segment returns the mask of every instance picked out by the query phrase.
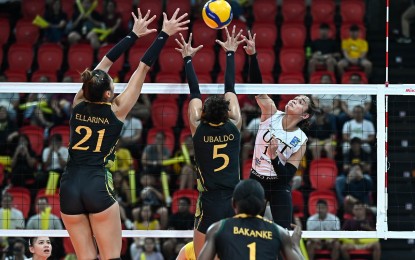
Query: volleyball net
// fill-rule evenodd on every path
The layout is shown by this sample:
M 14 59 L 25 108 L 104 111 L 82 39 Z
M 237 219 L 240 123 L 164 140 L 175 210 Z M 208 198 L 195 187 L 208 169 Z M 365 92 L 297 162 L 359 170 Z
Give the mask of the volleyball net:
M 302 219 L 303 227 L 303 238 L 401 238 L 415 239 L 414 215 L 415 191 L 414 187 L 415 171 L 413 156 L 415 141 L 412 129 L 415 125 L 415 108 L 413 108 L 415 85 L 402 85 L 392 84 L 388 86 L 368 84 L 354 85 L 343 84 L 339 85 L 303 84 L 288 85 L 284 84 L 273 85 L 267 84 L 236 84 L 236 91 L 239 95 L 269 94 L 273 96 L 279 106 L 291 95 L 304 94 L 311 94 L 323 104 L 328 104 L 325 112 L 336 117 L 337 139 L 329 143 L 330 148 L 325 151 L 322 142 L 315 142 L 318 151 L 314 154 L 310 146 L 302 170 L 303 174 L 301 182 L 296 189 L 301 193 L 302 205 L 294 204 L 295 215 Z M 333 210 L 342 219 L 353 218 L 353 211 L 345 212 L 336 194 L 338 176 L 348 174 L 349 168 L 344 168 L 343 156 L 339 155 L 352 149 L 353 138 L 347 143 L 342 140 L 344 124 L 353 119 L 356 106 L 361 107 L 364 119 L 373 123 L 373 131 L 363 127 L 358 134 L 363 150 L 371 155 L 369 170 L 362 166 L 362 171 L 369 176 L 373 184 L 370 189 L 356 190 L 357 194 L 368 193 L 372 214 L 375 223 L 373 231 L 307 231 L 306 222 L 308 217 L 316 212 L 314 206 L 320 199 L 327 200 L 329 211 Z M 156 176 L 165 199 L 162 205 L 171 213 L 178 203 L 173 194 L 178 186 L 180 171 L 172 168 L 186 165 L 186 149 L 181 146 L 189 132 L 186 122 L 187 111 L 183 108 L 188 100 L 187 96 L 189 92 L 187 84 L 144 84 L 141 94 L 149 94 L 151 102 L 150 121 L 154 121 L 153 112 L 159 120 L 157 129 L 164 132 L 164 144 L 170 152 L 169 158 L 163 161 L 179 160 L 175 162 L 161 164 L 168 167 L 167 173 Z M 47 113 L 50 106 L 48 99 L 54 94 L 76 93 L 80 87 L 80 83 L 0 83 L 0 93 L 21 93 L 19 99 L 35 93 L 38 99 L 26 100 L 16 108 L 21 117 L 27 115 L 31 107 Z M 34 187 L 31 191 L 30 206 L 18 190 L 14 194 L 13 203 L 14 207 L 36 213 L 35 199 L 39 197 L 38 190 L 44 189 L 53 213 L 59 203 L 57 195 L 57 184 L 60 174 L 54 175 L 47 170 L 38 168 L 39 171 L 48 172 L 48 179 L 43 187 Z M 12 228 L 9 213 L 3 211 L 0 221 L 3 227 L 0 231 L 0 237 L 28 237 L 34 234 L 55 237 L 68 237 L 66 230 L 29 230 Z M 123 230 L 123 237 L 192 237 L 192 230 Z M 140 158 L 136 158 L 139 166 L 133 164 L 124 177 L 130 188 L 130 194 L 136 202 L 142 191 L 139 184 L 141 175 Z M 45 130 L 37 141 L 30 140 L 32 148 L 48 147 L 54 126 Z M 201 94 L 223 94 L 223 84 L 200 84 Z M 149 136 L 157 123 L 153 122 L 149 124 L 143 124 L 143 131 L 146 136 L 140 146 L 140 156 L 147 141 L 153 142 Z M 11 159 L 0 155 L 0 163 L 6 175 L 11 166 Z M 350 114 L 340 114 L 341 104 L 337 108 L 334 104 L 338 101 L 350 104 L 349 110 Z M 248 148 L 248 157 L 241 161 L 241 177 L 246 178 L 244 164 L 249 165 L 251 155 Z M 332 169 L 325 164 L 315 164 L 316 155 L 322 161 L 330 159 L 335 163 Z M 325 139 L 320 134 L 328 129 L 311 128 L 315 139 Z M 365 147 L 363 138 L 374 134 L 374 140 Z M 115 92 L 120 93 L 127 84 L 119 83 L 115 85 Z M 314 121 L 324 120 L 321 125 L 331 125 L 329 117 L 314 119 Z M 173 139 L 169 139 L 167 128 L 172 129 Z M 247 111 L 248 118 L 254 118 L 259 116 Z M 7 189 L 7 183 L 3 181 L 3 190 Z M 172 102 L 176 104 L 176 109 L 169 106 Z M 24 220 L 26 224 L 30 216 L 26 215 Z M 154 107 L 155 103 L 160 103 L 159 108 Z M 6 107 L 3 99 L 1 106 Z M 63 119 L 62 124 L 68 124 Z M 39 161 L 43 157 L 39 154 Z M 309 199 L 314 195 L 314 200 Z M 309 203 L 314 203 L 312 208 Z M 357 163 L 352 161 L 348 164 Z M 173 121 L 174 125 L 169 125 Z

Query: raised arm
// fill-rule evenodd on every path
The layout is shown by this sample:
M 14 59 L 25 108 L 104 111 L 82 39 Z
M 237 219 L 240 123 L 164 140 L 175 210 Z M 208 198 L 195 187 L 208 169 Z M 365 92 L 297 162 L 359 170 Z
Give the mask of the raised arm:
M 240 30 L 238 34 L 235 37 L 236 26 L 234 26 L 232 30 L 232 35 L 229 34 L 227 27 L 225 27 L 227 38 L 225 42 L 219 41 L 221 40 L 216 40 L 217 43 L 222 46 L 226 53 L 226 59 L 225 82 L 224 84 L 225 88 L 225 99 L 230 101 L 229 108 L 229 112 L 228 114 L 230 119 L 236 126 L 240 131 L 242 124 L 242 118 L 240 108 L 236 94 L 235 89 L 235 63 L 234 56 L 236 51 L 238 47 L 244 40 L 238 40 L 241 36 L 243 30 Z
M 123 92 L 114 99 L 113 106 L 113 110 L 114 112 L 120 120 L 124 120 L 126 116 L 135 104 L 141 92 L 142 86 L 144 82 L 146 74 L 157 59 L 169 36 L 183 30 L 187 30 L 187 27 L 183 27 L 191 21 L 185 20 L 187 13 L 184 14 L 178 18 L 179 9 L 177 9 L 170 20 L 168 19 L 166 14 L 162 13 L 164 18 L 162 30 L 148 49 L 141 59 L 141 61 L 138 67 L 132 76 Z
M 257 58 L 256 47 L 255 43 L 256 35 L 255 33 L 252 37 L 251 31 L 248 31 L 248 39 L 246 36 L 242 35 L 242 37 L 247 45 L 243 47 L 245 51 L 249 57 L 249 83 L 254 83 L 261 84 L 262 82 L 262 77 Z
M 136 17 L 133 12 L 132 14 L 134 21 L 134 25 L 132 31 L 124 38 L 115 45 L 103 58 L 100 62 L 95 68 L 96 71 L 98 69 L 107 72 L 115 61 L 126 51 L 133 45 L 138 38 L 146 35 L 153 32 L 156 32 L 156 29 L 148 29 L 147 27 L 156 17 L 154 14 L 149 20 L 150 12 L 149 10 L 143 18 L 141 14 L 140 9 L 138 9 L 138 17 Z M 74 98 L 73 106 L 75 106 L 80 102 L 84 100 L 83 91 L 84 90 L 80 89 Z
M 192 58 L 196 53 L 199 50 L 204 46 L 202 45 L 195 48 L 191 47 L 192 36 L 192 32 L 187 43 L 180 33 L 180 42 L 177 38 L 176 41 L 179 47 L 175 49 L 181 53 L 184 60 L 186 76 L 188 83 L 190 91 L 190 101 L 189 105 L 188 112 L 190 127 L 192 135 L 195 133 L 197 127 L 200 123 L 201 116 L 202 112 L 202 104 L 198 81 L 192 62 Z
M 282 244 L 282 253 L 285 257 L 286 260 L 301 260 L 305 259 L 301 252 L 299 243 L 300 243 L 301 238 L 301 234 L 302 232 L 300 227 L 292 224 L 294 228 L 294 230 L 292 236 L 289 235 L 288 230 L 282 228 L 282 227 L 278 226 L 279 231 Z

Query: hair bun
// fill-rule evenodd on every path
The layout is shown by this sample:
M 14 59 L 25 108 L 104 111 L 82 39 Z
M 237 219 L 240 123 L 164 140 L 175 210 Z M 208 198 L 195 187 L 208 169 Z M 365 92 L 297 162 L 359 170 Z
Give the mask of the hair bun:
M 82 82 L 87 83 L 93 79 L 93 75 L 92 71 L 91 71 L 87 69 L 86 69 L 82 72 L 81 76 Z

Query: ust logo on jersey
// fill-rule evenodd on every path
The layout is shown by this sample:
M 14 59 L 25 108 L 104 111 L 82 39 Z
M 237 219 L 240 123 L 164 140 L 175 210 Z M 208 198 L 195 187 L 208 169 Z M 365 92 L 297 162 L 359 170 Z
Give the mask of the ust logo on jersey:
M 292 147 L 296 147 L 301 141 L 298 137 L 295 136 L 290 142 L 290 144 Z

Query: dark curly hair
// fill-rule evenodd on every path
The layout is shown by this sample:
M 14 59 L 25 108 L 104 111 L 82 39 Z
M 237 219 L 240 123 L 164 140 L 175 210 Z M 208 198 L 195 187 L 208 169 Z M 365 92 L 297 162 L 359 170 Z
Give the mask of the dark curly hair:
M 229 118 L 228 111 L 229 113 L 229 106 L 230 102 L 227 100 L 225 100 L 224 96 L 216 95 L 214 95 L 207 98 L 204 103 L 202 114 L 201 118 L 203 122 L 208 122 L 216 124 L 223 122 L 226 122 Z
M 265 206 L 265 193 L 263 188 L 259 182 L 255 180 L 251 179 L 247 179 L 239 182 L 236 186 L 233 193 L 233 201 L 234 205 L 236 205 L 239 210 L 238 214 L 244 213 L 250 215 L 258 215 L 264 210 Z
M 103 96 L 105 91 L 111 90 L 111 79 L 109 75 L 104 71 L 99 69 L 91 71 L 87 69 L 81 74 L 82 82 L 83 82 L 82 89 L 84 93 L 84 97 L 89 101 L 94 102 L 98 102 L 103 101 Z

